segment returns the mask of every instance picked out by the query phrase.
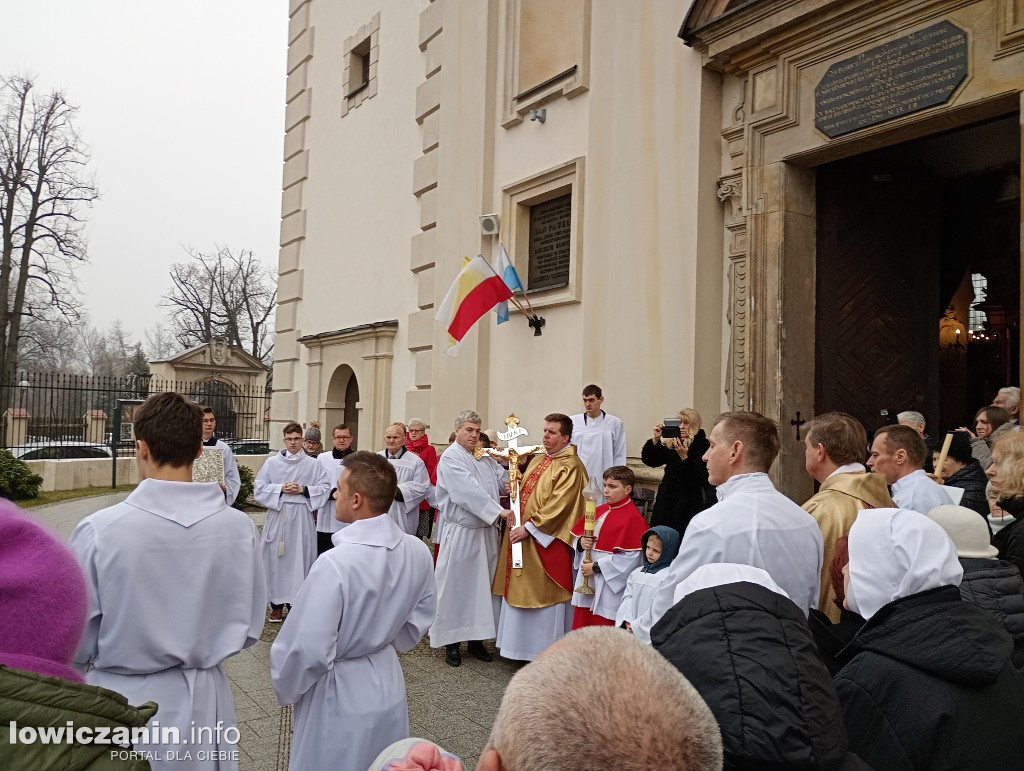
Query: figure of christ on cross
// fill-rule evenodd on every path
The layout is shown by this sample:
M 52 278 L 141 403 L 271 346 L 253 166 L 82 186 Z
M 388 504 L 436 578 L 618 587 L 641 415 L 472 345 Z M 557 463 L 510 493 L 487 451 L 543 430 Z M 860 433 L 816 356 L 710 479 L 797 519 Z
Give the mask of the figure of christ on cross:
M 506 418 L 505 422 L 509 430 L 503 433 L 499 432 L 498 437 L 509 444 L 505 449 L 487 448 L 478 445 L 473 454 L 479 459 L 485 453 L 508 461 L 510 508 L 514 515 L 510 528 L 522 526 L 519 490 L 522 473 L 519 468 L 519 460 L 523 457 L 528 457 L 543 449 L 541 445 L 518 446 L 518 438 L 529 435 L 527 431 L 519 425 L 520 421 L 513 412 Z M 523 565 L 521 542 L 512 544 L 512 568 L 521 570 Z

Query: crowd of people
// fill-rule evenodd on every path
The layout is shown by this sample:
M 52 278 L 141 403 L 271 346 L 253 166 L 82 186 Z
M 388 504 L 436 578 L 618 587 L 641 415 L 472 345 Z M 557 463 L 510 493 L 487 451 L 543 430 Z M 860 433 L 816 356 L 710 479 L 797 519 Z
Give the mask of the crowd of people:
M 0 512 L 0 598 L 20 605 L 0 636 L 0 692 L 30 693 L 31 714 L 0 699 L 0 718 L 60 725 L 71 717 L 106 726 L 174 728 L 184 738 L 198 726 L 235 727 L 234 702 L 220 662 L 258 640 L 266 622 L 283 624 L 270 652 L 270 675 L 280 704 L 295 704 L 292 769 L 461 768 L 457 757 L 410 737 L 405 684 L 397 655 L 427 638 L 451 667 L 461 666 L 463 651 L 483 663 L 494 660 L 488 641 L 502 657 L 527 663 L 509 683 L 479 769 L 614 768 L 1016 768 L 1024 746 L 1011 727 L 1024 715 L 1024 435 L 1017 430 L 1019 391 L 1009 387 L 945 443 L 928 437 L 923 416 L 907 411 L 870 438 L 856 418 L 833 411 L 810 420 L 803 440 L 805 467 L 818 491 L 800 507 L 776 489 L 768 473 L 781 449 L 778 426 L 757 412 L 724 412 L 706 434 L 696 410 L 658 424 L 640 452 L 644 465 L 665 468 L 649 523 L 636 504 L 637 475 L 627 463 L 623 421 L 605 412 L 600 387 L 585 387 L 582 414 L 546 414 L 538 447 L 496 447 L 472 409 L 456 415 L 448 447 L 438 456 L 418 418 L 386 426 L 382 452 L 356 451 L 348 425 L 332 428 L 333 449 L 323 450 L 319 426 L 285 425 L 282 450 L 268 459 L 257 476 L 253 497 L 268 510 L 263 530 L 234 508 L 230 483 L 192 483 L 192 462 L 213 440 L 214 416 L 174 393 L 153 395 L 137 410 L 135 427 L 142 484 L 122 503 L 84 518 L 70 538 L 70 551 L 10 507 Z M 231 739 L 218 729 L 189 744 L 189 763 L 156 732 L 134 737 L 125 767 L 233 768 Z M 98 759 L 97 744 L 69 742 L 67 748 L 0 743 L 0 765 L 10 767 L 57 752 Z M 53 576 L 61 601 L 40 590 L 41 575 Z M 525 434 L 510 417 L 505 438 Z

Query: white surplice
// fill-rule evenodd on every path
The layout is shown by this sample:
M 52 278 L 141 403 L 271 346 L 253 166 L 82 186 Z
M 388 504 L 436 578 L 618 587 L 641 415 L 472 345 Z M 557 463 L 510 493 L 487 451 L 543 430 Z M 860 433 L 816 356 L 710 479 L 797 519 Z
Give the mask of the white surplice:
M 267 460 L 257 476 L 254 488 L 254 499 L 268 510 L 261 539 L 269 602 L 276 605 L 292 603 L 317 555 L 316 542 L 312 512 L 321 509 L 327 500 L 333 486 L 319 461 L 307 455 L 301 450 L 295 455 L 283 450 Z M 288 482 L 295 482 L 306 487 L 308 497 L 298 493 L 283 493 L 281 487 Z
M 620 419 L 603 411 L 597 418 L 590 418 L 585 412 L 572 417 L 572 442 L 576 447 L 578 456 L 585 466 L 589 479 L 596 479 L 600 490 L 604 471 L 611 466 L 626 465 L 626 438 L 624 425 Z M 604 503 L 603 489 L 597 503 Z
M 426 499 L 430 505 L 434 505 L 433 490 L 425 464 L 419 456 L 403 447 L 398 458 L 390 458 L 387 449 L 378 453 L 387 458 L 394 468 L 398 479 L 398 487 L 405 501 L 394 500 L 388 513 L 403 531 L 411 535 L 415 535 L 419 521 L 419 504 Z
M 328 498 L 318 513 L 315 531 L 325 533 L 334 533 L 345 527 L 344 523 L 340 522 L 335 515 L 335 500 Z M 320 454 L 317 459 L 326 474 L 332 491 L 336 489 L 343 467 L 344 459 L 335 458 L 333 450 L 329 450 Z
M 619 608 L 615 616 L 615 624 L 618 628 L 625 622 L 633 624 L 636 618 L 641 616 L 650 609 L 654 595 L 668 574 L 667 566 L 654 573 L 648 572 L 643 572 L 643 566 L 637 568 L 629 575 Z
M 593 548 L 591 552 L 591 560 L 600 564 L 600 572 L 592 575 L 589 582 L 594 594 L 582 594 L 574 592 L 570 603 L 575 607 L 590 608 L 592 613 L 613 620 L 618 612 L 629 575 L 641 564 L 642 549 L 624 550 L 617 549 L 611 552 Z M 586 552 L 577 548 L 580 538 L 576 537 L 572 545 L 574 557 L 575 579 L 574 588 L 583 584 L 582 566 Z M 594 534 L 595 544 L 611 509 L 609 509 L 595 523 Z
M 508 479 L 507 472 L 487 457 L 476 460 L 471 453 L 455 442 L 443 452 L 438 462 L 436 493 L 445 529 L 445 543 L 439 553 L 435 574 L 438 590 L 436 618 L 429 632 L 431 646 L 435 647 L 465 641 L 487 640 L 495 637 L 500 598 L 492 594 L 491 587 L 497 563 L 500 538 L 495 526 L 502 509 L 499 500 Z
M 505 597 L 501 597 L 498 627 L 495 644 L 502 656 L 513 660 L 532 661 L 544 650 L 571 630 L 573 615 L 571 599 L 554 605 L 537 608 L 521 608 L 510 605 Z M 556 537 L 539 530 L 531 521 L 525 521 L 524 526 L 531 536 L 544 548 L 549 548 Z
M 204 733 L 202 744 L 192 744 L 191 727 L 236 726 L 234 699 L 220 662 L 258 640 L 264 626 L 266 594 L 257 528 L 247 514 L 227 506 L 218 483 L 175 482 L 146 479 L 123 502 L 82 519 L 70 537 L 70 545 L 83 568 L 90 590 L 87 624 L 74 660 L 89 682 L 122 693 L 132 705 L 155 700 L 160 709 L 149 725 L 178 729 L 180 739 L 189 745 L 136 744 L 134 750 L 154 753 L 154 758 L 189 751 L 193 761 L 153 762 L 154 768 L 195 769 L 237 769 L 236 761 L 199 760 L 201 752 L 222 751 L 232 754 L 237 747 Z
M 232 506 L 239 493 L 241 482 L 237 461 L 230 447 L 218 438 L 213 445 L 209 445 L 204 442 L 204 446 L 210 446 L 221 451 L 223 455 L 224 481 L 226 489 L 223 493 L 228 506 Z
M 954 503 L 949 493 L 940 485 L 931 479 L 923 469 L 919 469 L 896 481 L 891 487 L 892 500 L 899 508 L 912 510 L 927 515 L 930 510 L 936 506 Z
M 271 676 L 280 705 L 295 704 L 290 768 L 305 771 L 364 771 L 385 747 L 410 735 L 404 676 L 396 653 L 414 648 L 434 619 L 436 604 L 432 559 L 423 541 L 402 532 L 389 516 L 382 515 L 352 523 L 332 537 L 334 547 L 316 561 L 271 649 Z
M 701 565 L 712 563 L 737 563 L 765 569 L 805 614 L 817 607 L 823 552 L 823 540 L 817 521 L 798 506 L 776 490 L 767 474 L 758 472 L 733 476 L 717 488 L 719 503 L 698 514 L 687 527 L 677 557 L 664 572 L 668 573 L 654 597 L 651 609 L 633 622 L 632 629 L 638 638 L 649 644 L 651 627 L 672 607 L 675 587 Z

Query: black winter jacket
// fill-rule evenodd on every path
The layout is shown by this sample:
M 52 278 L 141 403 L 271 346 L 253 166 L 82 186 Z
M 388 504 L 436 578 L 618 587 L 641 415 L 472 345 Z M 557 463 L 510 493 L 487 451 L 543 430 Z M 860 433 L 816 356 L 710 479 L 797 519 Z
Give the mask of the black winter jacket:
M 964 573 L 959 589 L 962 598 L 986 610 L 1002 625 L 1014 641 L 1013 665 L 1019 670 L 1024 669 L 1024 582 L 1017 567 L 1010 562 L 984 558 L 960 558 Z
M 856 757 L 850 756 L 839 702 L 829 674 L 819 657 L 802 611 L 790 600 L 756 584 L 741 582 L 696 591 L 682 599 L 651 629 L 652 645 L 683 673 L 711 708 L 721 729 L 726 769 L 802 769 L 865 768 Z
M 665 466 L 664 476 L 658 490 L 650 521 L 651 526 L 664 525 L 674 529 L 683 537 L 686 528 L 695 515 L 716 503 L 715 488 L 709 484 L 707 467 L 702 458 L 710 446 L 704 431 L 700 428 L 689 446 L 686 459 L 682 459 L 676 450 L 649 439 L 642 448 L 641 460 L 649 467 Z
M 956 586 L 944 586 L 890 602 L 868 620 L 841 655 L 848 662 L 835 678 L 852 750 L 873 768 L 894 771 L 901 769 L 1020 769 L 1024 756 L 1024 733 L 1006 727 L 1019 726 L 1024 718 L 1024 682 L 1010 661 L 1014 644 L 1004 629 L 984 610 L 962 600 Z
M 987 519 L 990 510 L 986 493 L 987 477 L 980 464 L 976 459 L 972 459 L 970 463 L 945 480 L 945 485 L 960 488 L 964 490 L 960 505 L 975 511 Z
M 1016 565 L 1024 576 L 1024 499 L 1023 498 L 1000 499 L 999 504 L 1002 509 L 1013 516 L 1013 521 L 1001 529 L 993 536 L 992 543 L 998 550 L 999 559 L 1009 561 Z

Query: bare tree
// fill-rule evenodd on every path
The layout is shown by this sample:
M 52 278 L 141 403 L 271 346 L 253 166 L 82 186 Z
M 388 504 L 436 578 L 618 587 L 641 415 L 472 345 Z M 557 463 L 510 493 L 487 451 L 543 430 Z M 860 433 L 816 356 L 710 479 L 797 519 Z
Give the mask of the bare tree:
M 269 364 L 272 351 L 272 315 L 276 302 L 276 274 L 257 259 L 251 250 L 241 250 L 236 254 L 226 247 L 217 247 L 215 253 L 207 254 L 191 248 L 186 249 L 190 259 L 173 265 L 170 273 L 174 288 L 164 297 L 164 306 L 170 308 L 171 327 L 177 342 L 185 348 L 203 344 L 216 335 L 226 338 L 230 344 L 239 346 L 264 363 Z
M 132 340 L 130 333 L 126 330 L 123 324 L 118 318 L 106 332 L 86 324 L 79 328 L 77 344 L 86 372 L 93 375 L 113 377 L 123 377 L 136 374 L 146 374 L 149 370 L 147 359 L 141 344 Z
M 38 97 L 31 79 L 19 76 L 0 80 L 0 247 L 0 374 L 9 374 L 17 368 L 24 318 L 45 312 L 47 308 L 70 318 L 77 314 L 74 267 L 87 258 L 82 213 L 99 195 L 86 171 L 89 155 L 73 122 L 78 108 L 68 103 L 60 91 Z
M 177 346 L 171 331 L 160 322 L 157 322 L 152 328 L 145 331 L 145 350 L 150 359 L 155 360 L 165 359 L 173 355 Z
M 18 368 L 22 370 L 63 374 L 82 374 L 86 372 L 81 345 L 80 324 L 73 323 L 63 316 L 49 312 L 44 312 L 25 317 L 21 330 L 19 349 Z

